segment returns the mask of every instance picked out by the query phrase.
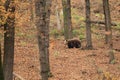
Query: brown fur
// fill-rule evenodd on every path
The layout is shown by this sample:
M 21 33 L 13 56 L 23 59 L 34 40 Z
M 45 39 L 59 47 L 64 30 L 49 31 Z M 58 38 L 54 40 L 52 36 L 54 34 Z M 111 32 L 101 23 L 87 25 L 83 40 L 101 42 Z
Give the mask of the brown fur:
M 70 40 L 68 40 L 67 43 L 68 48 L 80 48 L 81 46 L 81 44 L 80 40 L 74 39 Z

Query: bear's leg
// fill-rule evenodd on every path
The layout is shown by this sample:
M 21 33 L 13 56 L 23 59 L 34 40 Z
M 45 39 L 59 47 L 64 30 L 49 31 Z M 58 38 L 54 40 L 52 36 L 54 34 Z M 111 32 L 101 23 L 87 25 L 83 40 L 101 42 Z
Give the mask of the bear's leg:
M 75 47 L 76 48 L 80 48 L 81 47 L 81 43 L 77 41 L 77 43 L 76 41 L 74 45 Z
M 68 48 L 73 48 L 74 46 L 74 44 L 72 42 L 68 42 Z

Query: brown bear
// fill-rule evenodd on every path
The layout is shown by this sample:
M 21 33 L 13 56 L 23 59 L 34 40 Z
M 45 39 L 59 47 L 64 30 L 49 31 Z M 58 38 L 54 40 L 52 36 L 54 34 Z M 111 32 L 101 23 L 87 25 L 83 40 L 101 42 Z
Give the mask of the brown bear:
M 80 48 L 81 47 L 81 43 L 80 40 L 76 39 L 70 39 L 72 40 L 67 40 L 67 44 L 68 48 Z

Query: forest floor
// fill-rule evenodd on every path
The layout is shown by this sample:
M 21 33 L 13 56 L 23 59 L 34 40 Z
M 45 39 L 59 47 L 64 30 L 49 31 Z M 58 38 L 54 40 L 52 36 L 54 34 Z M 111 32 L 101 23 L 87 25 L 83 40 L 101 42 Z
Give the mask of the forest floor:
M 51 71 L 53 75 L 49 80 L 101 80 L 101 79 L 105 73 L 106 77 L 112 76 L 110 77 L 114 78 L 118 78 L 114 80 L 120 80 L 120 52 L 118 51 L 114 51 L 115 57 L 115 64 L 109 64 L 109 58 L 107 46 L 108 45 L 104 44 L 104 40 L 103 39 L 99 40 L 93 40 L 93 42 L 94 50 L 83 50 L 74 48 L 72 49 L 68 49 L 66 45 L 65 46 L 64 41 L 62 38 L 58 39 L 52 39 L 54 38 L 50 39 L 50 63 Z M 24 32 L 22 27 L 20 30 L 20 28 L 16 29 L 16 33 L 15 54 L 14 71 L 17 75 L 18 74 L 26 80 L 40 80 L 39 72 L 40 68 L 39 63 L 39 55 L 38 51 L 37 39 L 35 31 L 37 29 L 30 27 L 24 27 Z M 120 36 L 118 36 L 113 39 L 114 45 L 114 49 L 120 49 Z M 83 48 L 85 46 L 85 42 L 83 40 L 82 44 Z M 19 36 L 17 32 L 21 32 L 19 34 Z
M 50 47 L 49 51 L 50 55 L 50 65 L 51 71 L 53 75 L 49 80 L 101 80 L 103 77 L 104 76 L 107 78 L 114 78 L 111 80 L 120 80 L 120 30 L 116 30 L 118 31 L 113 31 L 113 46 L 115 50 L 113 51 L 115 56 L 115 60 L 113 63 L 115 64 L 109 64 L 109 55 L 108 53 L 109 51 L 106 44 L 104 43 L 104 39 L 102 38 L 93 38 L 93 44 L 94 50 L 85 50 L 73 48 L 74 49 L 68 49 L 64 42 L 64 39 L 61 37 L 56 39 L 51 37 L 50 38 Z M 20 27 L 16 27 L 15 44 L 15 51 L 14 68 L 14 72 L 19 75 L 26 80 L 40 80 L 40 72 L 39 57 L 39 53 L 37 41 L 36 32 L 36 28 L 32 26 L 31 27 L 31 22 L 29 22 L 29 14 L 21 9 L 20 17 L 17 17 L 19 23 L 16 25 Z M 81 23 L 82 25 L 82 22 L 79 22 L 79 17 L 83 18 L 83 15 L 85 18 L 85 14 L 83 12 L 85 11 L 84 7 L 84 0 L 73 0 L 72 3 L 73 16 L 74 20 L 71 22 L 73 22 L 73 26 L 74 28 L 80 26 Z M 118 0 L 110 0 L 111 10 L 112 20 L 116 22 L 120 22 L 120 1 Z M 97 12 L 103 13 L 102 9 L 101 11 L 102 6 L 101 4 L 101 0 L 92 0 L 92 7 L 91 11 L 94 12 L 97 10 L 99 11 Z M 56 20 L 54 12 L 54 6 L 52 6 L 52 16 L 51 20 L 50 27 L 56 27 Z M 93 14 L 93 12 L 91 17 L 93 21 L 94 20 L 97 18 L 100 18 L 100 20 L 102 16 L 97 14 Z M 87 41 L 82 41 L 82 47 L 84 47 L 86 43 L 85 42 Z M 24 7 L 23 6 L 23 10 L 27 10 L 29 9 L 24 9 L 26 7 Z M 97 34 L 98 32 L 94 29 Z M 21 7 L 19 8 L 22 8 L 22 5 L 20 5 Z M 104 80 L 108 80 L 110 79 L 106 79 Z M 56 4 L 55 2 L 52 3 Z M 59 1 L 61 0 L 57 0 Z M 22 18 L 21 16 L 22 14 Z

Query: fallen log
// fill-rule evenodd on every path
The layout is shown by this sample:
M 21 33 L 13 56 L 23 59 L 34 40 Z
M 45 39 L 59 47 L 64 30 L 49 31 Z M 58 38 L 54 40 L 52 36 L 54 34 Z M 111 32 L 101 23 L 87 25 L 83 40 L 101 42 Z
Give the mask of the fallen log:
M 105 22 L 103 21 L 92 21 L 91 19 L 90 23 L 99 24 L 105 24 Z M 113 22 L 111 22 L 112 27 L 113 26 L 117 26 L 117 24 Z M 85 22 L 86 22 L 86 21 L 85 20 Z

